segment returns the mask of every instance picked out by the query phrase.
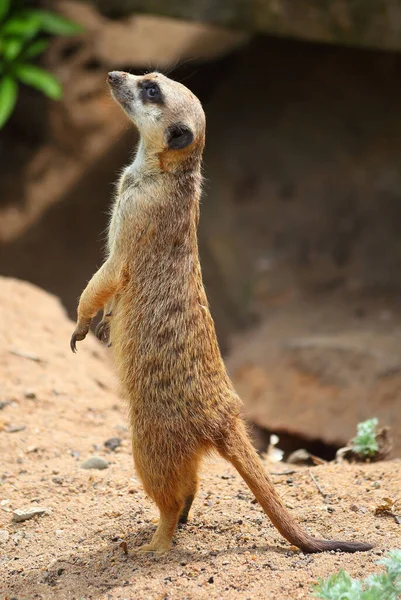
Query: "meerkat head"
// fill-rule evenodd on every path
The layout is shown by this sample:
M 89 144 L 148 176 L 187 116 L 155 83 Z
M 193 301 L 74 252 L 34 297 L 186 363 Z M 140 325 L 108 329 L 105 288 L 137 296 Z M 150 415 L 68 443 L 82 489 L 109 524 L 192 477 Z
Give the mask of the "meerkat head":
M 164 157 L 164 164 L 176 165 L 191 155 L 201 155 L 204 143 L 205 129 L 205 116 L 200 102 L 190 90 L 180 83 L 172 80 L 160 73 L 152 73 L 141 76 L 137 76 L 124 72 L 114 71 L 108 74 L 108 81 L 113 96 L 137 127 L 145 147 L 145 151 Z

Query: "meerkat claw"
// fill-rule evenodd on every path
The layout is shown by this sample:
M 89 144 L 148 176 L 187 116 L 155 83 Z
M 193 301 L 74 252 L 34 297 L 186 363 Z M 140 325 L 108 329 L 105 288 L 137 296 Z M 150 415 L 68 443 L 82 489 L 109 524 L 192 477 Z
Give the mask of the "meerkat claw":
M 77 341 L 75 333 L 74 333 L 71 338 L 70 343 L 71 352 L 76 353 L 77 350 L 76 345 L 76 341 Z
M 103 343 L 106 344 L 108 343 L 110 330 L 109 324 L 107 321 L 101 320 L 96 327 L 95 332 L 96 337 Z
M 70 341 L 70 347 L 73 353 L 77 352 L 76 342 L 84 340 L 87 334 L 87 331 L 85 332 L 80 331 L 76 329 L 73 334 Z

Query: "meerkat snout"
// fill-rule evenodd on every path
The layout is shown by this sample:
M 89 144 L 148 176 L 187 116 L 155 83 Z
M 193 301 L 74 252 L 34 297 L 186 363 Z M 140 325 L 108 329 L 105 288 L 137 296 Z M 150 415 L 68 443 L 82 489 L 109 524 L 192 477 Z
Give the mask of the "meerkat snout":
M 124 79 L 125 79 L 127 75 L 125 72 L 117 71 L 113 71 L 108 73 L 108 75 L 107 80 L 110 86 L 113 86 L 121 84 Z

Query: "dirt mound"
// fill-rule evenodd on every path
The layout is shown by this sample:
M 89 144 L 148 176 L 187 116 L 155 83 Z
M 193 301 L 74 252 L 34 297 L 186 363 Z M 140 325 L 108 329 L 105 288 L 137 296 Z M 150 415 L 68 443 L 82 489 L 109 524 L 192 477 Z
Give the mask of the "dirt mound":
M 2 469 L 0 487 L 0 598 L 58 600 L 101 599 L 187 599 L 191 598 L 280 599 L 311 598 L 309 585 L 319 577 L 343 567 L 358 577 L 374 571 L 378 555 L 401 544 L 401 530 L 393 518 L 374 516 L 374 510 L 384 497 L 396 498 L 401 486 L 400 461 L 363 466 L 324 466 L 312 468 L 325 496 L 318 491 L 307 468 L 266 464 L 288 506 L 309 531 L 320 536 L 370 540 L 376 544 L 375 550 L 365 554 L 354 555 L 330 554 L 308 557 L 290 547 L 273 528 L 239 477 L 230 466 L 219 459 L 212 460 L 205 465 L 202 483 L 189 524 L 178 530 L 172 552 L 160 558 L 136 556 L 130 551 L 148 539 L 155 527 L 158 512 L 145 496 L 133 470 L 124 406 L 115 392 L 115 383 L 103 348 L 92 337 L 85 341 L 76 356 L 71 355 L 68 344 L 73 325 L 67 318 L 57 299 L 29 284 L 10 279 L 0 279 L 0 305 L 2 309 L 0 361 L 0 448 Z M 23 514 L 34 507 L 44 514 L 21 522 L 13 520 L 14 510 L 21 509 Z M 82 469 L 82 463 L 95 456 L 103 470 Z

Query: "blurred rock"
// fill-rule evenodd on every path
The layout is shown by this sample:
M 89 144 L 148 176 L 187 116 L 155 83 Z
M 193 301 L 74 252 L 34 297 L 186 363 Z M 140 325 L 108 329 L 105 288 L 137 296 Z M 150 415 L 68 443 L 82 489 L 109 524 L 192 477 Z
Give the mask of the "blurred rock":
M 214 24 L 231 28 L 324 42 L 391 49 L 401 49 L 401 30 L 399 26 L 401 15 L 401 7 L 398 0 L 379 0 L 361 3 L 357 0 L 333 0 L 329 2 L 317 2 L 313 0 L 299 0 L 295 3 L 284 0 L 204 0 L 130 0 L 91 0 L 101 11 L 114 16 L 120 16 L 138 12 L 159 14 Z
M 114 438 L 110 438 L 104 442 L 104 446 L 109 449 L 109 450 L 114 451 L 121 446 L 121 438 L 117 437 L 112 437 Z
M 86 469 L 90 469 L 103 470 L 108 468 L 109 464 L 107 460 L 101 457 L 95 456 L 94 456 L 87 459 L 82 463 L 81 468 Z
M 200 22 L 196 23 L 158 16 L 137 14 L 118 20 L 105 18 L 89 5 L 87 6 L 77 1 L 64 0 L 58 3 L 61 12 L 83 25 L 92 38 L 94 52 L 98 60 L 112 68 L 121 65 L 155 65 L 160 70 L 187 59 L 195 59 L 199 61 L 217 58 L 238 47 L 250 38 L 246 32 L 228 30 L 223 27 Z
M 245 402 L 245 415 L 253 422 L 268 429 L 344 446 L 355 434 L 357 422 L 376 416 L 382 426 L 390 425 L 394 436 L 394 454 L 399 455 L 401 448 L 401 413 L 399 409 L 401 392 L 401 350 L 400 337 L 391 328 L 385 329 L 380 321 L 365 320 L 363 330 L 352 317 L 352 311 L 331 302 L 314 303 L 311 299 L 310 304 L 296 303 L 275 310 L 274 318 L 266 321 L 259 329 L 244 336 L 230 356 L 228 363 L 237 390 Z M 391 444 L 387 443 L 383 445 L 388 456 Z
M 287 463 L 292 464 L 313 464 L 313 462 L 309 453 L 304 449 L 300 449 L 291 453 L 288 457 L 286 461 Z
M 49 513 L 50 509 L 37 506 L 33 507 L 29 507 L 22 509 L 15 509 L 13 512 L 13 522 L 22 522 L 33 518 L 36 516 L 42 516 Z

